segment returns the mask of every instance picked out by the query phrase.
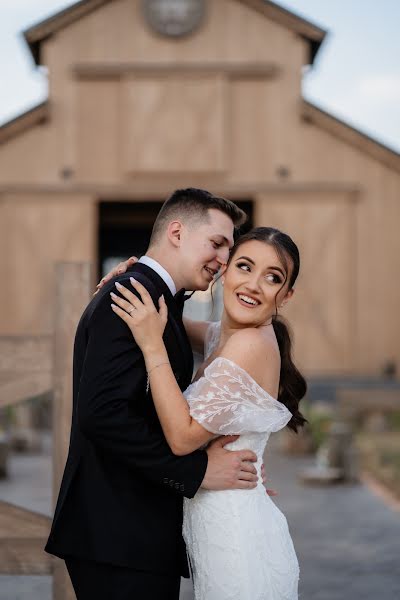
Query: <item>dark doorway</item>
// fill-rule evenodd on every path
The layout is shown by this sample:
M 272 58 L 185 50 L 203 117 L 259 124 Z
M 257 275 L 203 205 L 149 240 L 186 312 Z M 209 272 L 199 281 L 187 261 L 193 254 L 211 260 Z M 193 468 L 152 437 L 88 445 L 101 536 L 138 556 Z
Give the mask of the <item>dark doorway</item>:
M 99 279 L 111 269 L 114 265 L 130 256 L 134 255 L 139 257 L 144 254 L 147 249 L 154 221 L 162 205 L 162 201 L 132 202 L 104 202 L 99 205 L 98 272 Z M 253 203 L 249 201 L 237 201 L 236 204 L 242 208 L 250 217 L 243 229 L 247 231 L 253 224 Z

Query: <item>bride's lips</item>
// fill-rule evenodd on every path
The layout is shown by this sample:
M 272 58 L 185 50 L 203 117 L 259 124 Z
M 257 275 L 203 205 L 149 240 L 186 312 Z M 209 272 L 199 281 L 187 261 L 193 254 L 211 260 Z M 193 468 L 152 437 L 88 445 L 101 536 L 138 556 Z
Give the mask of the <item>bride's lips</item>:
M 239 293 L 237 293 L 236 296 L 238 301 L 241 306 L 252 309 L 256 308 L 260 305 L 260 301 L 259 301 L 255 298 L 247 294 Z

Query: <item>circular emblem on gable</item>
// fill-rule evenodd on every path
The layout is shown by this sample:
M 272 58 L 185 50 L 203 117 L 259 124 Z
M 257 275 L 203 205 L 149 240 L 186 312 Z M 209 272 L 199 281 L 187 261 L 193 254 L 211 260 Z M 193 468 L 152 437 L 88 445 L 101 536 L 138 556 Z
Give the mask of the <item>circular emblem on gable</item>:
M 142 0 L 143 12 L 146 20 L 152 29 L 163 35 L 177 37 L 186 35 L 192 32 L 200 26 L 205 16 L 206 0 Z

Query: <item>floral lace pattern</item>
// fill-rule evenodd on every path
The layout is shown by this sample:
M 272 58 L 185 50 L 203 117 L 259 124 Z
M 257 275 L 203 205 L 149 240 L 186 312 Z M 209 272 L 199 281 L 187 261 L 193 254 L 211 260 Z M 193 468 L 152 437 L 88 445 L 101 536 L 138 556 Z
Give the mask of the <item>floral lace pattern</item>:
M 206 429 L 213 433 L 224 435 L 241 434 L 247 432 L 272 432 L 277 431 L 286 425 L 292 416 L 288 409 L 264 390 L 239 366 L 229 359 L 218 357 L 212 361 L 205 370 L 203 376 L 186 390 L 185 395 L 190 407 L 190 415 Z
M 295 552 L 285 517 L 266 493 L 260 479 L 256 489 L 249 490 L 210 491 L 200 488 L 195 497 L 185 501 L 183 532 L 193 571 L 195 600 L 297 600 L 299 569 Z M 261 469 L 263 453 L 270 434 L 284 427 L 291 418 L 289 410 L 257 384 L 246 371 L 230 360 L 218 357 L 209 364 L 201 378 L 189 386 L 185 393 L 192 417 L 209 431 L 225 435 L 240 434 L 240 438 L 224 448 L 233 450 L 244 449 L 254 450 L 258 458 L 256 469 Z M 219 342 L 219 324 L 211 323 L 206 338 L 205 353 L 208 357 Z

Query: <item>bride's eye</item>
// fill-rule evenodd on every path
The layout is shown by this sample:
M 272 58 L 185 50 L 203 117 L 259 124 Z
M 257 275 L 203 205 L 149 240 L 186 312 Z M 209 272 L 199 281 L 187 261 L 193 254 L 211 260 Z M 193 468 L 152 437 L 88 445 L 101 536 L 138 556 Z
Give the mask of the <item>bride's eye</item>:
M 282 282 L 281 278 L 277 275 L 273 273 L 271 273 L 266 276 L 267 280 L 275 284 L 281 283 Z
M 242 262 L 238 262 L 240 263 L 236 263 L 236 267 L 239 269 L 250 272 L 250 265 L 248 263 Z

